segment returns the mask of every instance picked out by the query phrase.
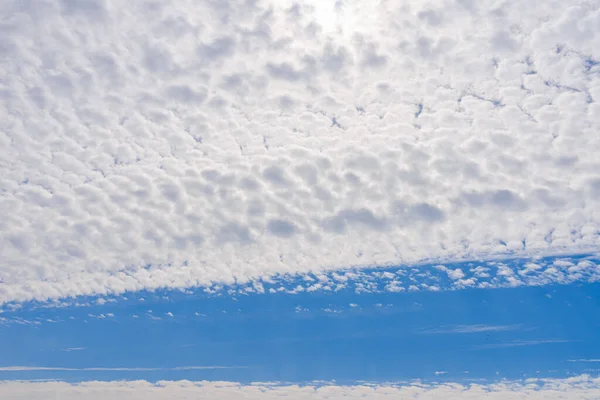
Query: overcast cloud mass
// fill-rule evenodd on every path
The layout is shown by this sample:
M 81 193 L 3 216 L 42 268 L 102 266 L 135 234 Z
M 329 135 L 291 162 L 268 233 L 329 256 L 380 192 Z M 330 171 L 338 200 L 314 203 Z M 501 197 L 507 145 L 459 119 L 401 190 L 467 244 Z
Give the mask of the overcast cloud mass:
M 215 282 L 233 283 L 264 276 L 342 267 L 406 263 L 438 258 L 452 259 L 494 254 L 595 250 L 599 245 L 600 195 L 600 53 L 600 9 L 598 1 L 438 1 L 317 2 L 221 1 L 5 1 L 0 16 L 0 302 L 119 292 L 159 287 L 190 287 Z

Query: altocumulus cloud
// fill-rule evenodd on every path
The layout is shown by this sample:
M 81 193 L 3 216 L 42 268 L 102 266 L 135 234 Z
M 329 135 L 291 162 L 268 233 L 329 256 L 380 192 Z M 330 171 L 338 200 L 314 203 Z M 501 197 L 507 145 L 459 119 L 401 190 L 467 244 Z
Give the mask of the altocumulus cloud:
M 597 248 L 599 243 L 600 187 L 600 52 L 600 10 L 596 1 L 552 0 L 537 4 L 523 0 L 501 3 L 493 1 L 346 1 L 332 12 L 318 4 L 265 1 L 38 1 L 4 0 L 0 14 L 0 232 L 0 302 L 55 298 L 162 287 L 180 288 L 216 282 L 231 283 L 281 273 L 297 273 L 348 266 L 415 262 L 428 258 L 467 258 L 483 254 L 528 253 Z
M 440 384 L 376 385 L 337 386 L 333 385 L 318 385 L 294 386 L 259 384 L 247 385 L 225 382 L 160 381 L 154 384 L 145 381 L 89 382 L 74 384 L 59 382 L 0 382 L 0 393 L 3 399 L 12 400 L 25 399 L 29 400 L 46 399 L 51 392 L 56 398 L 67 399 L 78 399 L 84 397 L 89 400 L 102 399 L 109 395 L 115 400 L 126 399 L 138 399 L 157 400 L 175 398 L 238 399 L 280 399 L 284 398 L 301 399 L 382 399 L 478 399 L 482 398 L 507 400 L 514 399 L 591 399 L 600 396 L 600 380 L 584 375 L 566 379 L 558 379 L 511 381 L 490 385 L 473 384 L 463 385 L 454 383 Z

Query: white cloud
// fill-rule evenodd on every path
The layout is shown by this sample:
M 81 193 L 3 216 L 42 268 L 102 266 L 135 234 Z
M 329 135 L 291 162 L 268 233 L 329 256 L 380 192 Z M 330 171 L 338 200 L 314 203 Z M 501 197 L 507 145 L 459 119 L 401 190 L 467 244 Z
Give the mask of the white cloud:
M 579 1 L 461 2 L 347 1 L 337 11 L 265 0 L 240 4 L 206 1 L 148 2 L 144 1 L 36 2 L 5 0 L 0 14 L 2 42 L 0 125 L 0 273 L 0 302 L 55 298 L 162 287 L 182 288 L 213 282 L 244 282 L 251 278 L 327 268 L 415 262 L 426 259 L 597 248 L 599 244 L 600 150 L 600 77 L 598 73 L 599 11 L 597 4 Z
M 47 398 L 49 392 L 55 397 L 62 399 L 81 399 L 88 400 L 103 399 L 108 396 L 112 399 L 135 399 L 154 400 L 172 398 L 249 399 L 324 399 L 406 399 L 478 399 L 482 398 L 507 400 L 516 399 L 590 399 L 600 397 L 600 379 L 583 375 L 566 379 L 529 379 L 522 381 L 504 381 L 493 384 L 475 384 L 465 385 L 457 383 L 431 384 L 418 383 L 401 385 L 381 385 L 367 384 L 352 386 L 320 385 L 294 386 L 263 384 L 242 385 L 237 383 L 225 382 L 160 381 L 155 384 L 144 381 L 88 382 L 73 384 L 61 382 L 0 382 L 0 395 L 7 400 L 34 400 Z
M 449 277 L 453 280 L 459 280 L 465 277 L 465 275 L 463 271 L 459 268 L 455 268 L 457 269 L 447 271 Z
M 67 352 L 77 351 L 81 351 L 86 349 L 86 347 L 71 347 L 69 348 L 65 348 L 61 350 Z
M 476 349 L 480 349 L 501 348 L 514 347 L 531 346 L 549 344 L 565 343 L 572 342 L 572 340 L 558 339 L 540 339 L 536 340 L 517 340 L 506 342 L 481 345 L 476 345 L 471 348 Z
M 465 333 L 470 333 L 493 332 L 510 331 L 522 329 L 523 326 L 519 324 L 513 325 L 495 325 L 475 324 L 473 325 L 457 325 L 448 327 L 444 327 L 422 331 L 423 333 L 434 334 Z
M 292 294 L 322 292 L 330 293 L 343 290 L 357 294 L 368 293 L 431 291 L 441 291 L 462 289 L 467 287 L 486 288 L 502 288 L 518 286 L 538 286 L 552 284 L 565 284 L 595 282 L 600 281 L 600 258 L 596 255 L 591 256 L 535 258 L 537 267 L 531 270 L 531 264 L 522 259 L 512 259 L 456 263 L 447 267 L 443 265 L 421 265 L 409 268 L 402 267 L 376 268 L 358 268 L 330 271 L 323 271 L 313 274 L 288 274 L 255 281 L 230 285 L 215 284 L 195 290 L 185 290 L 184 295 L 201 296 L 227 295 L 231 296 L 266 293 L 281 293 Z M 27 309 L 58 307 L 87 307 L 97 302 L 93 298 L 55 300 L 40 304 L 28 304 Z M 40 318 L 39 321 L 27 321 L 9 311 L 14 311 L 13 302 L 0 309 L 4 316 L 0 318 L 0 325 L 20 324 L 39 324 L 45 322 L 59 322 Z M 573 264 L 561 274 L 547 274 L 545 271 L 557 262 Z M 466 277 L 455 281 L 447 279 L 448 271 L 455 271 L 457 264 Z M 112 313 L 96 314 L 89 313 L 88 317 L 102 319 L 116 316 Z M 163 319 L 147 309 L 146 317 L 155 320 Z M 104 299 L 111 303 L 117 301 L 119 295 Z M 135 299 L 135 294 L 129 300 L 143 302 L 144 298 Z M 162 300 L 168 300 L 164 293 L 157 296 Z M 485 329 L 486 325 L 473 325 Z M 545 297 L 553 298 L 548 292 Z M 256 287 L 262 288 L 259 292 Z

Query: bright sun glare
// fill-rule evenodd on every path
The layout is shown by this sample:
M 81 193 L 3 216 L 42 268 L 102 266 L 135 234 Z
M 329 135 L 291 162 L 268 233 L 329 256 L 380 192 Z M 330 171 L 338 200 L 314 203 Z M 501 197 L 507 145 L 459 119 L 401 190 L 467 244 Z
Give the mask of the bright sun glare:
M 312 15 L 316 23 L 321 26 L 324 34 L 339 37 L 337 38 L 346 37 L 360 31 L 364 33 L 377 29 L 377 22 L 379 19 L 378 11 L 379 1 L 349 0 L 307 0 L 308 4 L 313 7 L 313 11 Z
M 316 21 L 322 28 L 325 33 L 330 33 L 335 31 L 337 27 L 338 23 L 339 15 L 339 7 L 337 7 L 337 0 L 316 0 L 313 5 L 315 9 L 315 17 Z

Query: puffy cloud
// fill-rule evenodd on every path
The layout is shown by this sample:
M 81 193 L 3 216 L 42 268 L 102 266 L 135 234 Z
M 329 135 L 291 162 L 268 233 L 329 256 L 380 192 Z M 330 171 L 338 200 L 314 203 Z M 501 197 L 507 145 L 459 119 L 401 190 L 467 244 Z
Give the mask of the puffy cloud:
M 388 398 L 419 399 L 479 399 L 483 397 L 490 399 L 589 399 L 600 397 L 600 379 L 584 375 L 566 379 L 529 379 L 522 381 L 506 381 L 494 384 L 471 384 L 447 383 L 431 384 L 417 383 L 398 386 L 366 384 L 354 386 L 321 385 L 293 386 L 260 384 L 244 385 L 228 382 L 159 381 L 155 384 L 144 381 L 86 382 L 75 384 L 60 382 L 0 382 L 0 393 L 3 399 L 12 400 L 25 399 L 29 400 L 44 399 L 51 393 L 57 398 L 66 399 L 83 399 L 88 400 L 103 399 L 109 396 L 115 400 L 126 399 L 143 399 L 152 400 L 176 398 L 262 399 L 280 399 L 284 398 L 303 399 L 367 399 L 371 398 L 384 399 Z M 436 375 L 442 375 L 443 371 Z
M 483 254 L 529 253 L 599 247 L 600 118 L 599 31 L 600 8 L 592 3 L 574 0 L 533 3 L 461 2 L 347 1 L 330 10 L 321 5 L 279 2 L 145 1 L 44 1 L 35 3 L 5 0 L 1 12 L 0 161 L 0 302 L 99 294 L 160 287 L 182 288 L 218 282 L 231 283 L 272 275 L 354 266 L 417 262 L 426 259 L 476 257 Z M 464 287 L 474 283 L 455 275 Z
M 552 284 L 594 283 L 600 281 L 600 259 L 598 255 L 578 255 L 578 256 L 523 259 L 519 258 L 473 262 L 462 262 L 443 265 L 420 265 L 409 268 L 402 266 L 387 267 L 338 269 L 329 271 L 316 271 L 312 273 L 289 273 L 255 279 L 239 280 L 225 284 L 218 282 L 194 289 L 174 290 L 175 294 L 190 295 L 194 298 L 207 296 L 224 295 L 230 296 L 271 293 L 299 294 L 305 292 L 311 293 L 315 292 L 370 293 L 461 290 L 469 287 L 484 289 L 524 286 L 540 286 Z M 32 302 L 26 305 L 14 302 L 7 303 L 0 307 L 0 312 L 52 307 L 77 307 L 113 303 L 129 300 L 143 302 L 146 295 L 167 299 L 172 291 L 162 291 L 154 294 L 143 292 L 127 297 L 113 294 L 106 297 L 84 296 L 73 299 L 54 300 L 42 303 Z M 170 266 L 170 278 L 174 283 L 179 279 L 185 279 L 188 266 Z M 27 323 L 21 318 L 7 312 L 6 317 L 0 317 L 0 325 L 21 324 Z M 164 273 L 162 269 L 151 266 L 135 273 L 134 277 L 146 278 L 149 272 L 156 271 Z M 90 315 L 90 317 L 104 319 L 115 315 L 108 314 Z M 152 310 L 147 310 L 148 318 L 159 320 L 163 318 L 153 315 Z M 489 327 L 476 325 L 472 328 L 483 328 Z

